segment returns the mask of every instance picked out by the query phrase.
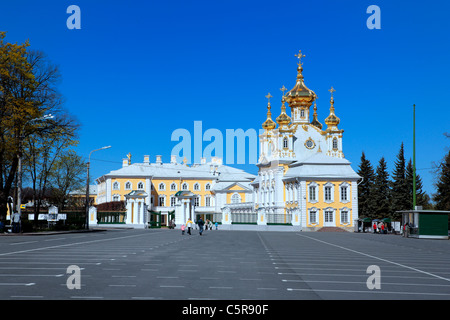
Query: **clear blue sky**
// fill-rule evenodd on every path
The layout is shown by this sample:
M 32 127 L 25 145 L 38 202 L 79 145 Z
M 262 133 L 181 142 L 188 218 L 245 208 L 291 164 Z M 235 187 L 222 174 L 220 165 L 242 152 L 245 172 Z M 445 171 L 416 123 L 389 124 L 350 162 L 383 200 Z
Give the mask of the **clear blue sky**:
M 91 150 L 110 144 L 112 148 L 92 155 L 91 174 L 96 177 L 120 167 L 122 159 L 131 151 L 133 162 L 142 162 L 144 155 L 149 154 L 153 163 L 157 154 L 167 163 L 175 143 L 171 141 L 171 133 L 179 127 L 193 132 L 194 121 L 202 121 L 204 131 L 213 127 L 225 133 L 226 129 L 259 129 L 266 116 L 266 93 L 271 92 L 273 96 L 272 111 L 275 118 L 280 112 L 281 85 L 291 89 L 295 83 L 297 59 L 293 56 L 301 49 L 307 56 L 303 59 L 305 83 L 318 94 L 318 119 L 323 123 L 329 112 L 329 87 L 334 87 L 336 113 L 341 119 L 340 128 L 344 130 L 344 153 L 357 171 L 362 150 L 375 166 L 383 155 L 390 171 L 403 140 L 407 159 L 412 157 L 412 105 L 416 103 L 417 151 L 417 168 L 429 193 L 434 192 L 431 164 L 440 161 L 450 146 L 450 141 L 442 134 L 450 131 L 449 91 L 450 47 L 449 1 L 350 0 L 288 1 L 103 1 L 83 0 L 34 1 L 14 0 L 0 4 L 0 29 L 8 32 L 6 41 L 23 43 L 28 38 L 32 48 L 44 51 L 52 62 L 60 66 L 63 80 L 59 87 L 66 100 L 65 106 L 82 124 L 78 153 L 86 158 Z M 381 30 L 370 30 L 366 27 L 367 7 L 377 4 L 381 10 Z M 81 10 L 81 30 L 69 30 L 66 26 L 68 5 L 78 5 Z M 256 174 L 258 168 L 252 164 L 239 167 Z

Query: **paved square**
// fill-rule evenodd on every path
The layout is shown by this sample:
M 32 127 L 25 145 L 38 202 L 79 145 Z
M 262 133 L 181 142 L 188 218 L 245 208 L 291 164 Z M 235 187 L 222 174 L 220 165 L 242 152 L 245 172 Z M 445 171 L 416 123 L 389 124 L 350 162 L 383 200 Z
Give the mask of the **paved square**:
M 408 239 L 391 235 L 342 233 L 227 231 L 208 230 L 200 237 L 195 229 L 192 235 L 182 235 L 180 230 L 154 230 L 110 230 L 103 232 L 31 236 L 0 236 L 0 299 L 76 299 L 119 299 L 130 300 L 153 299 L 177 300 L 200 299 L 224 300 L 255 299 L 261 300 L 370 299 L 450 299 L 450 242 L 446 240 L 430 240 Z M 380 268 L 380 289 L 368 289 L 367 282 L 372 273 L 367 273 L 368 267 L 374 265 Z M 81 289 L 68 289 L 67 282 L 72 283 L 67 268 L 72 265 L 79 266 Z

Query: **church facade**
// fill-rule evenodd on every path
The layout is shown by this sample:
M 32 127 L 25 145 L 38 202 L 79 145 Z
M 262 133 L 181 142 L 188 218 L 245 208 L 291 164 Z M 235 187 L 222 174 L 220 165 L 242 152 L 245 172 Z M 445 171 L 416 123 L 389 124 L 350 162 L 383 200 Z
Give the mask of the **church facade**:
M 299 59 L 295 85 L 290 91 L 282 86 L 281 114 L 273 120 L 271 110 L 271 97 L 268 93 L 267 116 L 262 126 L 264 130 L 259 137 L 258 175 L 254 175 L 223 164 L 221 159 L 213 157 L 209 163 L 203 158 L 200 164 L 187 165 L 185 160 L 182 164 L 176 162 L 176 156 L 172 154 L 170 163 L 163 163 L 161 157 L 157 155 L 155 163 L 151 163 L 146 155 L 143 163 L 131 163 L 131 155 L 123 161 L 123 167 L 97 178 L 98 191 L 96 203 L 127 200 L 127 224 L 144 227 L 149 223 L 148 212 L 160 212 L 163 225 L 173 218 L 178 228 L 189 218 L 194 220 L 199 217 L 221 223 L 223 228 L 233 229 L 252 226 L 256 229 L 266 229 L 271 226 L 290 226 L 292 230 L 315 231 L 325 228 L 337 228 L 354 231 L 354 223 L 358 218 L 358 183 L 361 179 L 344 156 L 343 147 L 343 130 L 339 128 L 340 120 L 335 113 L 333 87 L 329 90 L 331 94 L 328 117 L 321 124 L 317 115 L 317 94 L 306 86 L 303 74 L 303 56 L 301 52 L 295 56 Z

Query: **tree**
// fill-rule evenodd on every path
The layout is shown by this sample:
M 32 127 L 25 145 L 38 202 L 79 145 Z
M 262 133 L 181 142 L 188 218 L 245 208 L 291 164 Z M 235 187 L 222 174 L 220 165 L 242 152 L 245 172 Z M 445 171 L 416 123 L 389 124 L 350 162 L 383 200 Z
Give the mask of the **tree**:
M 450 150 L 441 163 L 439 168 L 436 186 L 437 190 L 436 194 L 434 195 L 435 207 L 437 210 L 441 210 L 450 211 Z
M 4 220 L 6 216 L 6 203 L 19 166 L 19 159 L 32 157 L 26 154 L 31 151 L 24 146 L 23 142 L 45 136 L 64 135 L 68 134 L 67 138 L 75 139 L 75 133 L 78 126 L 75 121 L 68 116 L 62 108 L 63 101 L 56 87 L 60 77 L 58 68 L 50 63 L 43 53 L 39 51 L 28 50 L 29 42 L 19 45 L 4 42 L 5 32 L 0 32 L 0 220 Z M 53 114 L 56 118 L 41 121 L 46 114 Z
M 64 210 L 67 203 L 70 200 L 69 193 L 83 188 L 85 181 L 86 164 L 82 157 L 76 154 L 76 152 L 72 150 L 68 150 L 59 156 L 56 162 L 55 162 L 51 177 L 51 184 L 52 188 L 51 193 L 51 202 L 58 207 L 60 211 Z
M 362 152 L 361 161 L 357 174 L 362 177 L 362 181 L 359 183 L 358 190 L 358 197 L 359 215 L 362 217 L 366 217 L 373 218 L 374 211 L 375 207 L 372 197 L 374 178 L 374 171 L 372 166 L 369 160 L 365 158 L 365 154 L 366 153 Z
M 400 221 L 402 215 L 395 212 L 397 211 L 413 209 L 410 204 L 409 194 L 410 194 L 406 178 L 406 170 L 404 152 L 404 145 L 402 141 L 402 143 L 395 164 L 395 168 L 392 175 L 392 198 L 391 217 L 393 220 Z
M 376 171 L 373 188 L 372 196 L 375 203 L 374 215 L 373 218 L 381 219 L 390 216 L 391 203 L 391 191 L 390 187 L 389 174 L 387 170 L 387 164 L 383 156 L 379 162 Z
M 423 189 L 423 184 L 420 175 L 416 173 L 416 206 L 421 206 L 425 209 L 431 209 L 432 207 L 430 202 L 430 198 Z M 410 208 L 413 208 L 413 167 L 411 159 L 410 159 L 406 168 L 406 179 L 408 187 L 408 193 L 409 191 L 408 199 L 410 200 L 409 205 Z

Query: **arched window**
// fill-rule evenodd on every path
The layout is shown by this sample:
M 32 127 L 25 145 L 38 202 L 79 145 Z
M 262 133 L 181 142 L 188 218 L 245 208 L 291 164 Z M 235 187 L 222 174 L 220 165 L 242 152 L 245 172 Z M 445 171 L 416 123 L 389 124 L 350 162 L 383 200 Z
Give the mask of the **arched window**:
M 333 138 L 332 145 L 333 149 L 336 150 L 338 149 L 338 142 L 337 138 Z
M 211 190 L 211 186 L 208 182 L 205 186 L 205 190 Z
M 182 186 L 182 190 L 188 190 L 188 184 L 187 183 L 183 183 Z
M 283 148 L 288 148 L 288 139 L 285 137 L 283 140 Z
M 300 117 L 303 118 L 305 117 L 305 110 L 303 109 L 301 109 L 300 113 Z
M 200 185 L 197 183 L 194 184 L 194 189 L 195 191 L 199 191 L 200 189 Z
M 241 201 L 241 197 L 238 193 L 234 193 L 231 198 L 231 203 L 240 203 Z
M 113 190 L 120 190 L 120 187 L 119 182 L 115 181 L 113 184 Z
M 132 189 L 132 185 L 130 181 L 128 181 L 127 183 L 126 181 L 125 188 L 127 190 L 131 190 Z
M 177 186 L 176 183 L 172 183 L 170 187 L 171 191 L 176 191 L 177 190 Z
M 164 191 L 165 189 L 165 184 L 164 183 L 160 183 L 159 185 L 159 189 L 160 191 Z
M 137 188 L 141 190 L 145 189 L 144 188 L 144 186 L 143 182 L 139 182 Z

